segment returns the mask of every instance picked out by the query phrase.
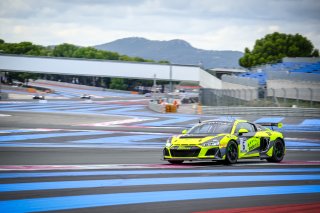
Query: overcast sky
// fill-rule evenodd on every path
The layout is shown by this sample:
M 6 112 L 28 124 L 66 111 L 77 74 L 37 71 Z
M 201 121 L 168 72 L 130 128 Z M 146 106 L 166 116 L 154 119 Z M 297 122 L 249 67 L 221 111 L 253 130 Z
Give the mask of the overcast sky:
M 245 47 L 252 48 L 256 39 L 262 38 L 269 33 L 278 32 L 294 34 L 298 33 L 309 38 L 316 48 L 320 48 L 320 0 L 315 0 L 0 0 L 0 37 L 7 42 L 13 42 L 30 41 L 37 44 L 46 45 L 65 43 L 70 43 L 83 46 L 90 46 L 110 42 L 117 39 L 128 37 L 142 37 L 153 40 L 162 40 L 181 39 L 185 40 L 195 47 L 210 50 L 235 50 L 244 51 Z

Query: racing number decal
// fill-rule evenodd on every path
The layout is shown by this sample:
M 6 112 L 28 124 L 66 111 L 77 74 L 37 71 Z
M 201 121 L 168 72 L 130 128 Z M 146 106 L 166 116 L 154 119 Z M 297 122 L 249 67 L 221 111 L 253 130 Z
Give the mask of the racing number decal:
M 240 145 L 240 151 L 243 152 L 247 152 L 248 148 L 247 139 L 243 137 L 241 137 L 240 139 L 239 137 Z

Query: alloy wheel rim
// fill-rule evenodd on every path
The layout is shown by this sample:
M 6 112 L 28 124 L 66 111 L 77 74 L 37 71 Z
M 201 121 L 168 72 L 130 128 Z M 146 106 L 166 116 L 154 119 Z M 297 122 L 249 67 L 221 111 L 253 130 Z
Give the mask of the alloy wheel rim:
M 275 151 L 276 156 L 278 159 L 281 158 L 283 155 L 283 146 L 279 141 L 277 144 L 276 142 Z
M 229 150 L 228 148 L 230 160 L 236 160 L 236 155 L 237 157 L 235 146 L 232 144 L 229 148 Z

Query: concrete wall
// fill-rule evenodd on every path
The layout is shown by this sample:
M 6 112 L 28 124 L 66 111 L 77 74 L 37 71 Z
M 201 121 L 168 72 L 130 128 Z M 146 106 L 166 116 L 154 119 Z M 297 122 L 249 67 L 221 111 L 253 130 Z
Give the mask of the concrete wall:
M 267 82 L 267 86 L 268 90 L 267 92 L 268 96 L 277 96 L 275 97 L 294 99 L 305 100 L 320 101 L 320 82 L 299 81 L 295 81 L 285 80 L 280 79 L 278 80 L 268 80 Z
M 320 87 L 320 82 L 316 82 L 300 81 L 295 81 L 279 79 L 280 80 L 268 80 L 267 83 L 267 87 L 270 88 L 276 89 L 287 88 L 310 88 L 319 89 Z
M 242 77 L 240 77 L 232 75 L 223 75 L 222 78 L 223 83 L 222 88 L 225 89 L 248 89 L 257 88 L 259 87 L 259 83 L 257 79 Z
M 230 89 L 234 90 L 249 89 L 257 89 L 257 87 L 243 85 L 239 84 L 233 83 L 222 81 L 222 89 Z
M 199 83 L 201 87 L 205 88 L 218 89 L 222 89 L 222 81 L 214 76 L 205 71 L 201 69 L 199 69 Z
M 291 73 L 284 71 L 268 71 L 267 74 L 267 79 L 270 80 L 278 80 L 282 79 L 283 80 L 298 81 L 303 81 L 316 82 L 320 82 L 320 76 L 319 74 L 311 73 Z
M 281 60 L 284 62 L 310 62 L 312 63 L 320 61 L 320 57 L 286 57 Z

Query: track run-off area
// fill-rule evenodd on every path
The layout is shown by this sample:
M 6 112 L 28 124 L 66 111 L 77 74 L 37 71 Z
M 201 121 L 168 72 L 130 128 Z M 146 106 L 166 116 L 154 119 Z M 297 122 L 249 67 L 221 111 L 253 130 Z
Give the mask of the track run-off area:
M 285 136 L 287 152 L 283 162 L 276 164 L 257 159 L 251 160 L 241 160 L 236 164 L 227 166 L 219 162 L 187 162 L 181 165 L 173 165 L 161 160 L 162 150 L 168 137 L 177 134 L 195 124 L 200 120 L 217 119 L 233 119 L 226 116 L 214 116 L 191 114 L 162 114 L 153 112 L 147 109 L 148 99 L 141 96 L 125 95 L 113 93 L 112 97 L 90 102 L 81 100 L 48 100 L 47 104 L 36 101 L 0 101 L 0 212 L 44 212 L 48 211 L 65 212 L 228 212 L 317 212 L 320 206 L 320 118 L 286 117 L 270 117 L 250 115 L 236 117 L 256 122 L 283 122 L 285 127 L 281 130 Z

